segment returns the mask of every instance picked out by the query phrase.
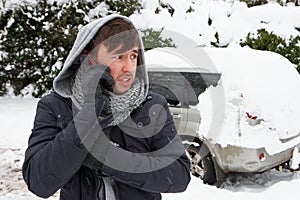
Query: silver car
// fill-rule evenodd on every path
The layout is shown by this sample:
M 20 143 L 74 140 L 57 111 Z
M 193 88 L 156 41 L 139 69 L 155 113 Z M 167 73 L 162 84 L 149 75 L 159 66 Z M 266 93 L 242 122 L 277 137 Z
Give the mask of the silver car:
M 212 139 L 214 134 L 217 138 L 219 133 L 214 133 L 208 135 L 208 133 L 201 133 L 201 123 L 203 115 L 198 105 L 201 95 L 209 88 L 216 88 L 222 85 L 222 70 L 219 70 L 215 65 L 231 62 L 227 56 L 223 57 L 212 67 L 207 67 L 209 62 L 203 61 L 210 55 L 215 55 L 217 51 L 221 55 L 231 54 L 229 50 L 207 50 L 204 56 L 202 50 L 199 54 L 198 58 L 203 60 L 198 63 L 189 60 L 196 58 L 187 58 L 181 55 L 181 51 L 166 48 L 164 49 L 154 49 L 146 52 L 146 61 L 148 65 L 150 89 L 164 96 L 168 102 L 175 124 L 185 146 L 191 162 L 191 173 L 196 176 L 201 178 L 203 182 L 212 185 L 224 179 L 227 174 L 233 172 L 262 172 L 275 167 L 279 169 L 289 167 L 295 147 L 299 147 L 300 139 L 300 126 L 299 132 L 280 138 L 279 145 L 283 147 L 276 152 L 271 152 L 265 145 L 251 147 L 236 143 L 224 145 L 222 143 Z M 263 117 L 256 113 L 259 116 L 255 116 L 250 112 L 245 112 L 242 119 L 237 118 L 251 128 L 265 124 Z M 240 122 L 236 123 L 237 130 L 231 130 L 237 134 L 237 138 L 242 137 L 244 129 L 239 129 Z M 218 117 L 223 120 L 228 120 L 224 110 L 212 120 L 218 121 Z M 228 100 L 222 95 L 218 98 L 223 99 L 221 104 L 226 105 Z M 259 141 L 261 138 L 251 138 L 261 144 L 267 143 L 270 141 Z M 214 123 L 209 130 L 217 131 L 221 131 L 222 127 L 216 129 Z M 276 132 L 276 128 L 272 127 L 268 127 L 272 132 Z M 239 104 L 235 102 L 236 108 L 240 109 Z M 249 54 L 248 50 L 242 54 Z M 210 57 L 211 63 L 214 57 Z M 243 51 L 242 49 L 237 51 Z

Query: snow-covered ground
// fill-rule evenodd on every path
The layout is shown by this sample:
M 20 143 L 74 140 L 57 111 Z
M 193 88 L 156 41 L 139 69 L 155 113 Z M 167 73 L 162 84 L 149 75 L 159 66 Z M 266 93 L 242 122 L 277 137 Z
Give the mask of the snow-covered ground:
M 29 98 L 24 99 L 16 98 L 0 98 L 0 122 L 1 120 L 0 132 L 0 200 L 36 200 L 40 199 L 28 191 L 25 184 L 22 179 L 21 168 L 24 158 L 24 154 L 33 121 L 37 99 Z M 271 170 L 261 174 L 252 174 L 231 176 L 222 183 L 220 188 L 213 186 L 204 185 L 199 179 L 193 177 L 191 182 L 185 192 L 177 194 L 163 194 L 163 199 L 168 200 L 194 200 L 198 199 L 215 200 L 225 199 L 228 200 L 261 200 L 271 200 L 289 197 L 289 199 L 296 199 L 300 193 L 300 172 L 291 173 L 287 171 L 283 172 L 279 172 L 275 170 Z M 59 195 L 55 194 L 50 200 L 57 200 Z

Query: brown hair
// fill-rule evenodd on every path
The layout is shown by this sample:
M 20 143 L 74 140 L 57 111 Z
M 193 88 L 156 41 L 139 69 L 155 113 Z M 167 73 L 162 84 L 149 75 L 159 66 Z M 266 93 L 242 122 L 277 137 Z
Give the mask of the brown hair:
M 123 19 L 119 18 L 115 18 L 102 26 L 94 37 L 88 45 L 87 44 L 86 50 L 89 52 L 93 51 L 93 50 L 103 42 L 104 45 L 108 48 L 108 52 L 110 52 L 115 49 L 121 45 L 122 45 L 120 52 L 124 52 L 136 46 L 139 46 L 139 37 L 138 32 L 135 27 L 131 23 L 126 21 Z

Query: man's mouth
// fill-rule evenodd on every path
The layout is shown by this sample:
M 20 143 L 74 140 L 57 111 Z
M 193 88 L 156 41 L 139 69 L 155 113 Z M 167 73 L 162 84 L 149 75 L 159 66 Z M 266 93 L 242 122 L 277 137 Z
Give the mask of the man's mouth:
M 122 74 L 124 75 L 118 77 L 116 80 L 117 80 L 116 87 L 114 88 L 114 92 L 118 94 L 122 94 L 128 91 L 132 85 L 134 80 L 134 75 L 133 75 L 129 73 L 125 74 Z
M 123 82 L 127 82 L 131 79 L 129 78 L 120 78 L 122 79 L 118 79 Z
M 130 81 L 132 79 L 132 75 L 126 74 L 128 75 L 123 75 L 123 76 L 119 78 L 119 81 L 126 83 Z

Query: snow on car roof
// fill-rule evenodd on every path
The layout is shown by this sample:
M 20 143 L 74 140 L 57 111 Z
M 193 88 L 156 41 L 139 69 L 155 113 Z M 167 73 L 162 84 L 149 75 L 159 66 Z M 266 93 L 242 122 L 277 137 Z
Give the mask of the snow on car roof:
M 213 63 L 202 48 L 197 48 L 157 48 L 150 50 L 145 53 L 145 57 L 148 71 L 167 71 L 171 70 L 172 71 L 197 72 L 216 72 L 216 69 Z M 199 59 L 199 55 L 202 55 L 201 59 Z

